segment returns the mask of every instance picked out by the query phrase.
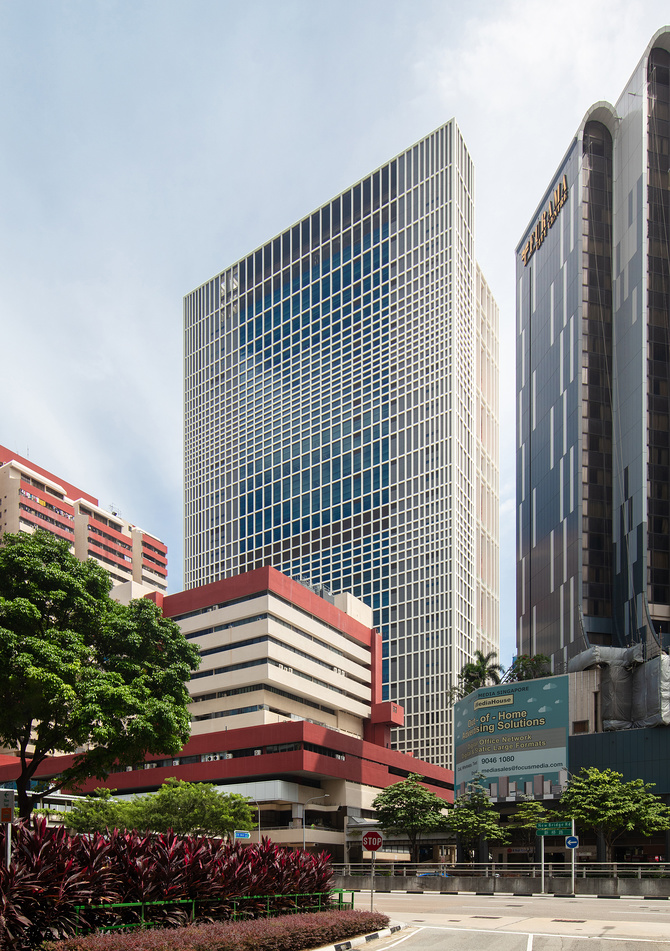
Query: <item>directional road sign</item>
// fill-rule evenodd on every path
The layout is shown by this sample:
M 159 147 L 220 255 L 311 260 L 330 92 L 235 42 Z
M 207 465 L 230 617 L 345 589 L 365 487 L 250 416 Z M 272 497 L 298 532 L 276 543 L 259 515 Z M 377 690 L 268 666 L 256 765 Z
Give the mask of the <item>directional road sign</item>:
M 251 832 L 244 830 L 234 830 L 234 837 L 236 840 L 249 839 L 251 838 Z
M 565 844 L 566 848 L 572 849 L 576 849 L 579 845 L 579 837 L 571 835 L 566 837 Z
M 5 823 L 9 823 L 13 821 L 14 801 L 14 791 L 10 789 L 0 789 L 0 822 Z
M 572 832 L 572 826 L 571 822 L 549 822 L 537 824 L 536 829 L 537 836 L 551 836 L 570 835 Z
M 374 831 L 370 831 L 363 834 L 362 841 L 363 848 L 368 851 L 376 852 L 380 848 L 383 843 L 383 836 L 378 832 Z

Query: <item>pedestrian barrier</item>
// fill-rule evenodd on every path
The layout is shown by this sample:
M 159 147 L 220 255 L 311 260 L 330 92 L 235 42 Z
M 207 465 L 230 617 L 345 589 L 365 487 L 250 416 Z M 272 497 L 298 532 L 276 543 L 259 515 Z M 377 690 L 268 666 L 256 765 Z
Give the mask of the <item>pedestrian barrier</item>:
M 183 899 L 157 901 L 95 904 L 83 904 L 75 906 L 76 920 L 75 934 L 81 934 L 95 929 L 104 932 L 143 929 L 181 923 L 192 922 L 205 911 L 216 917 L 236 921 L 259 917 L 328 910 L 354 909 L 354 891 L 337 888 L 327 892 L 263 895 L 247 895 L 223 900 Z M 134 920 L 117 920 L 126 917 Z M 156 915 L 159 910 L 166 914 Z

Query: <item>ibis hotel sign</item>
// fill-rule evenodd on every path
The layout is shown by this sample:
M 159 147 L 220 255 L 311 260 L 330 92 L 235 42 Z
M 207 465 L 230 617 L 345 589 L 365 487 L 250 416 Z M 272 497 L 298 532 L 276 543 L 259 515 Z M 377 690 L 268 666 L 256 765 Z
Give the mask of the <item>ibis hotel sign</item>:
M 556 186 L 547 207 L 540 215 L 521 253 L 524 266 L 527 265 L 534 252 L 541 246 L 551 228 L 557 219 L 561 209 L 567 201 L 568 189 L 567 176 L 563 175 L 562 179 Z
M 568 711 L 568 674 L 477 689 L 454 705 L 455 737 L 455 788 L 481 774 L 486 784 L 496 784 L 501 789 L 511 790 L 524 792 L 524 784 L 542 776 L 544 781 L 558 782 L 559 771 L 567 767 Z

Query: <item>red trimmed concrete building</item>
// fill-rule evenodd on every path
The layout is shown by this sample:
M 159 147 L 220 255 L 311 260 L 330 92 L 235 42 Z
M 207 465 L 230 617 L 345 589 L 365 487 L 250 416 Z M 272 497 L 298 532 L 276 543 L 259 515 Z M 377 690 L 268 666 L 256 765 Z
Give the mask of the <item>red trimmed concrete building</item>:
M 0 445 L 0 539 L 4 533 L 32 532 L 40 528 L 68 541 L 74 554 L 81 560 L 92 558 L 108 571 L 114 586 L 130 582 L 162 591 L 167 590 L 167 546 L 160 540 L 116 515 L 101 508 L 96 498 L 50 472 Z M 139 596 L 147 592 L 136 589 Z
M 125 795 L 156 790 L 168 777 L 213 783 L 223 790 L 248 796 L 259 808 L 261 833 L 280 843 L 302 846 L 304 821 L 306 847 L 330 852 L 337 862 L 360 857 L 360 840 L 350 840 L 359 850 L 347 856 L 347 831 L 374 817 L 372 802 L 380 790 L 414 772 L 422 775 L 425 785 L 446 801 L 453 802 L 453 772 L 390 748 L 390 730 L 403 724 L 403 708 L 382 700 L 382 638 L 372 626 L 372 609 L 350 595 L 314 591 L 267 567 L 168 596 L 151 596 L 201 650 L 201 665 L 190 681 L 192 737 L 177 757 L 153 757 L 112 774 L 105 784 Z M 55 775 L 70 757 L 54 757 L 36 778 Z M 0 783 L 12 779 L 11 768 L 0 766 Z M 91 780 L 89 790 L 101 784 Z

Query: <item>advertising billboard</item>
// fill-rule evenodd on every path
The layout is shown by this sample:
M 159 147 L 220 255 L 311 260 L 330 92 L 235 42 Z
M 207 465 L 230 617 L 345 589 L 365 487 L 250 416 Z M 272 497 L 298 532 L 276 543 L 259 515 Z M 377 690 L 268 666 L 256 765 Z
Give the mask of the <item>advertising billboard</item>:
M 455 794 L 459 795 L 460 787 L 481 773 L 483 785 L 490 787 L 493 798 L 504 798 L 519 793 L 540 797 L 548 784 L 559 782 L 559 771 L 567 769 L 568 713 L 568 674 L 520 682 L 480 688 L 456 703 L 454 708 L 455 740 Z

